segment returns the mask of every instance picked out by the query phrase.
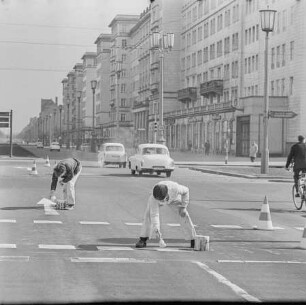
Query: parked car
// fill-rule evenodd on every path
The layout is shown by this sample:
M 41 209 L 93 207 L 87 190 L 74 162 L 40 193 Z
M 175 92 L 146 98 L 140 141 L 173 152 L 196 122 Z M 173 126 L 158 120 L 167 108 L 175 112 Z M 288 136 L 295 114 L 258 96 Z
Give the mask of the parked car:
M 154 172 L 158 174 L 165 173 L 167 177 L 170 177 L 172 172 L 175 168 L 174 161 L 170 156 L 169 150 L 168 150 L 167 146 L 159 144 L 140 144 L 137 149 L 136 154 L 129 158 L 129 167 L 131 170 L 131 174 L 134 176 L 137 171 L 140 176 L 143 173 L 148 173 L 153 174 Z
M 51 151 L 55 150 L 60 151 L 60 144 L 57 142 L 52 142 L 50 146 L 50 151 Z
M 39 148 L 43 149 L 44 147 L 42 142 L 37 142 L 36 145 L 37 148 Z
M 119 168 L 122 167 L 126 168 L 127 162 L 127 156 L 126 154 L 124 145 L 120 143 L 103 143 L 101 147 L 98 154 L 98 163 L 99 163 L 101 167 L 111 164 L 119 165 Z

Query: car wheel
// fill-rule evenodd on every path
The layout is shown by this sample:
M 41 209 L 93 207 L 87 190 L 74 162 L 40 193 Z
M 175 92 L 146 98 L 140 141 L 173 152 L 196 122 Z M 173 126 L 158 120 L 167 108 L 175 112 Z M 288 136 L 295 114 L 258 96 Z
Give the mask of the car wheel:
M 135 175 L 135 170 L 131 170 L 131 174 L 134 175 Z
M 170 177 L 171 176 L 171 172 L 169 171 L 170 172 L 166 172 L 166 177 Z
M 161 173 L 162 172 L 157 172 L 157 175 L 160 175 Z

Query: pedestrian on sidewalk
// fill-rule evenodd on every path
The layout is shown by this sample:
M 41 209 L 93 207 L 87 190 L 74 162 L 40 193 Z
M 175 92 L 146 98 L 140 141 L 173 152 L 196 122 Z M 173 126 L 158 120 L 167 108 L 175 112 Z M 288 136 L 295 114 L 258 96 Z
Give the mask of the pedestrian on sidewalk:
M 73 209 L 76 203 L 75 189 L 75 185 L 78 178 L 81 172 L 82 168 L 80 161 L 74 158 L 70 158 L 59 161 L 53 170 L 52 178 L 50 195 L 50 199 L 56 203 L 55 206 L 56 209 L 64 210 L 69 210 Z M 63 188 L 63 200 L 57 200 L 55 196 L 56 187 L 58 182 Z
M 249 154 L 251 162 L 254 162 L 257 156 L 258 148 L 258 146 L 255 141 L 253 141 L 250 148 L 250 152 Z
M 210 144 L 209 140 L 207 140 L 204 145 L 205 151 L 205 155 L 208 156 L 210 152 Z
M 300 197 L 298 187 L 298 180 L 301 172 L 304 173 L 306 172 L 306 148 L 305 137 L 299 134 L 298 138 L 298 142 L 291 146 L 291 148 L 288 156 L 287 159 L 285 167 L 288 170 L 291 163 L 293 163 L 293 171 L 294 175 L 293 175 L 296 192 L 295 197 Z
M 179 220 L 185 239 L 190 241 L 191 248 L 194 248 L 194 241 L 196 233 L 195 229 L 188 212 L 187 207 L 189 203 L 189 188 L 172 181 L 162 181 L 153 186 L 153 191 L 148 200 L 140 233 L 140 238 L 136 244 L 136 248 L 141 248 L 146 247 L 147 240 L 151 238 L 158 238 L 162 241 L 162 236 L 160 228 L 160 207 L 164 206 L 170 208 L 172 212 L 179 216 Z

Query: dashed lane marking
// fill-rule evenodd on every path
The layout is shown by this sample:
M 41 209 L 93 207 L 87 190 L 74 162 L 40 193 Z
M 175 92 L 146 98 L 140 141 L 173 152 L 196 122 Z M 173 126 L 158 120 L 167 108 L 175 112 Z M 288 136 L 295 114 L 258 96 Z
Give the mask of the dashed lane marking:
M 131 223 L 127 222 L 129 223 L 125 223 L 126 225 L 131 226 L 140 226 L 143 224 L 141 223 Z
M 0 223 L 16 223 L 16 220 L 12 219 L 0 219 Z
M 303 231 L 301 230 L 304 230 L 304 227 L 295 227 L 295 229 Z
M 154 263 L 158 262 L 155 260 L 148 259 L 144 259 L 124 258 L 106 258 L 88 257 L 74 257 L 76 258 L 71 258 L 71 262 L 80 263 Z
M 62 224 L 62 221 L 58 221 L 44 220 L 34 220 L 33 222 L 37 224 Z
M 219 228 L 237 228 L 242 229 L 242 227 L 238 225 L 211 225 L 212 227 Z
M 16 244 L 0 244 L 0 248 L 3 249 L 8 249 L 17 248 Z
M 239 296 L 247 301 L 252 302 L 261 302 L 259 299 L 247 293 L 248 292 L 244 290 L 235 284 L 230 281 L 222 275 L 218 273 L 214 270 L 209 267 L 205 264 L 197 261 L 194 261 L 194 263 L 207 272 L 213 276 L 221 283 L 222 283 L 232 289 L 233 292 Z
M 180 225 L 181 224 L 172 223 L 168 223 L 167 226 L 174 227 L 179 227 Z
M 50 249 L 67 250 L 75 250 L 76 248 L 75 246 L 71 245 L 56 245 L 48 244 L 50 245 L 43 244 L 39 244 L 38 248 L 39 247 L 41 249 Z
M 121 251 L 133 251 L 134 249 L 130 247 L 115 247 L 117 246 L 111 247 L 97 246 L 97 249 L 101 251 L 114 251 L 112 250 Z
M 80 221 L 79 223 L 83 225 L 110 225 L 110 224 L 109 222 L 93 221 Z
M 248 263 L 261 264 L 259 263 L 266 264 L 306 264 L 306 262 L 296 261 L 283 261 L 277 260 L 273 261 L 267 260 L 268 261 L 263 261 L 257 260 L 259 261 L 253 260 L 217 260 L 217 262 L 222 263 Z
M 0 256 L 0 261 L 7 261 L 22 262 L 28 262 L 30 258 L 29 256 Z

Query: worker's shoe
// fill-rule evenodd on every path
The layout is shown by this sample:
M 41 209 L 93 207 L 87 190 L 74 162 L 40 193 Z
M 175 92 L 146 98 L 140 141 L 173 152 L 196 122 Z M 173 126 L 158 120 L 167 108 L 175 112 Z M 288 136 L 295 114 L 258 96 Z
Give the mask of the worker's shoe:
M 137 242 L 135 246 L 137 247 L 135 248 L 142 248 L 146 247 L 146 242 L 148 238 L 149 237 L 140 237 L 140 238 Z
M 296 192 L 295 197 L 300 197 L 300 195 L 301 194 L 297 193 Z
M 190 247 L 193 248 L 194 248 L 195 244 L 195 240 L 194 239 L 190 241 Z

